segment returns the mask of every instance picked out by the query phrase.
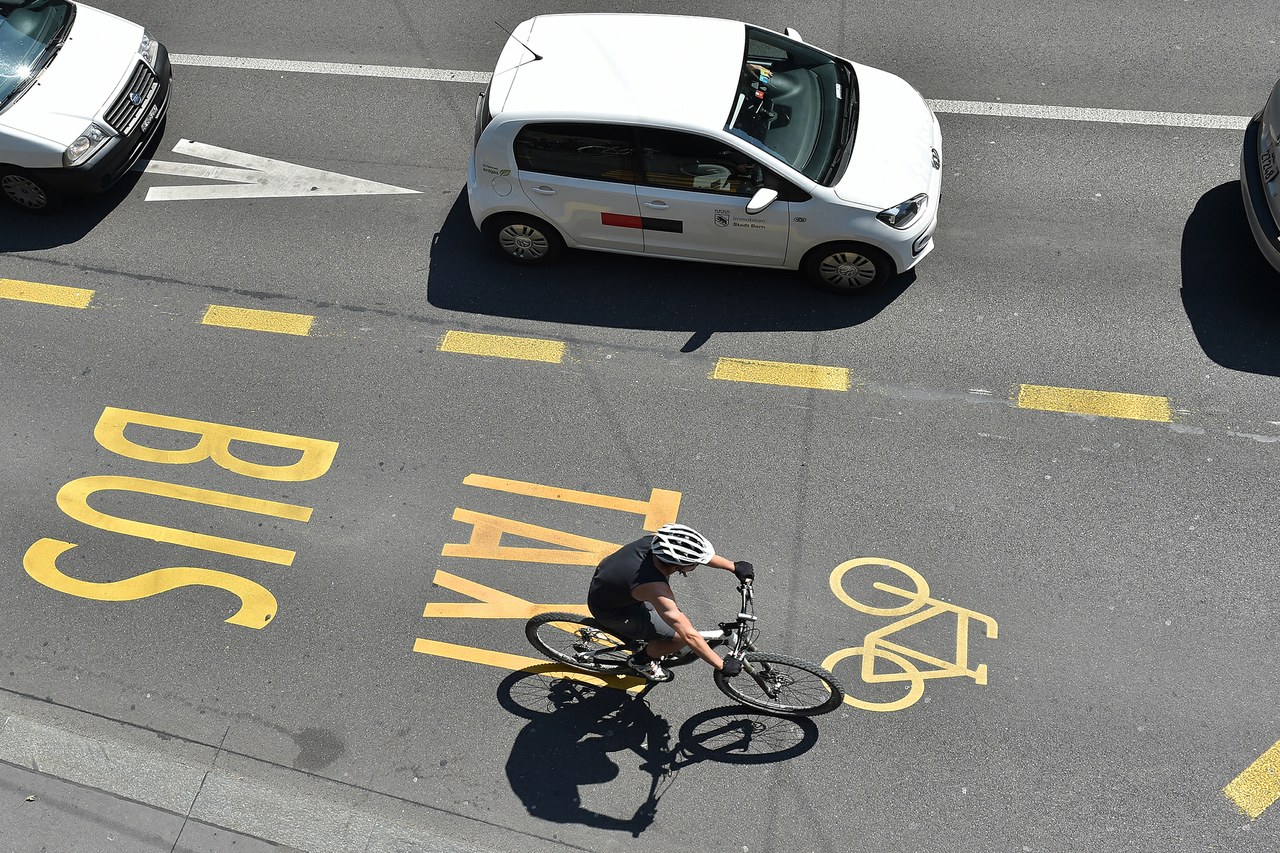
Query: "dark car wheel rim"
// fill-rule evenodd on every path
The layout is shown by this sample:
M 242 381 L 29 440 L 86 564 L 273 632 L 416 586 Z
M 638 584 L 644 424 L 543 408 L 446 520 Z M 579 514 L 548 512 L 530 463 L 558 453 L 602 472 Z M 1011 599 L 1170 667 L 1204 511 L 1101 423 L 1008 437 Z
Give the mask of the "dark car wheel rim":
M 14 174 L 8 174 L 0 178 L 0 187 L 8 198 L 18 205 L 32 209 L 41 209 L 48 205 L 48 199 L 43 189 L 37 183 L 23 176 Z
M 505 253 L 516 259 L 534 261 L 546 258 L 550 251 L 550 241 L 540 230 L 523 223 L 513 223 L 502 228 L 498 233 L 497 237 L 500 248 Z
M 823 282 L 834 287 L 845 289 L 857 289 L 869 286 L 875 280 L 878 271 L 874 261 L 862 254 L 855 251 L 841 251 L 825 256 L 818 268 L 818 273 Z

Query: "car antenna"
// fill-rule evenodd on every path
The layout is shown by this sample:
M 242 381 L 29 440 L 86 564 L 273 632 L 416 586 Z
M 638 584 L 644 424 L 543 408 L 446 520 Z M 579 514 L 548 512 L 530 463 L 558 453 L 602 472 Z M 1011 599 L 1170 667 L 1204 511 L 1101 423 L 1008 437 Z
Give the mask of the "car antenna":
M 509 30 L 496 21 L 495 20 L 495 25 L 505 32 L 514 40 L 518 43 L 534 56 L 535 61 L 543 59 L 543 56 L 532 50 L 529 46 L 519 39 L 515 37 L 513 31 Z

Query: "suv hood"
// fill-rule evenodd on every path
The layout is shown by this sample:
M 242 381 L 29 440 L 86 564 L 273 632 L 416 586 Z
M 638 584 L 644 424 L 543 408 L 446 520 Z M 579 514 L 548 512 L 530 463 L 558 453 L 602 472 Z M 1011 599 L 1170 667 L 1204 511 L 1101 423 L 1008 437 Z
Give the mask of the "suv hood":
M 64 148 L 85 130 L 86 126 L 103 112 L 127 75 L 133 70 L 140 59 L 138 49 L 143 33 L 141 26 L 94 8 L 77 3 L 75 20 L 68 38 L 34 85 L 0 115 L 0 125 L 27 136 L 42 138 Z
M 879 209 L 891 207 L 929 189 L 932 169 L 932 149 L 937 147 L 934 116 L 920 94 L 904 80 L 890 73 L 855 63 L 860 95 L 859 116 L 852 155 L 844 172 L 833 187 L 835 194 L 845 201 Z

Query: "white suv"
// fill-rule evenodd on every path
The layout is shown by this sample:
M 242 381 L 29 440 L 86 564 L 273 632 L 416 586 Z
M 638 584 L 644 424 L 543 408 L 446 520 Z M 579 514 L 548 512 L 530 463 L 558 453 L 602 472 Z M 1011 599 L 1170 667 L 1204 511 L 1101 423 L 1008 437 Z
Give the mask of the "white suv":
M 101 192 L 125 175 L 160 131 L 168 104 L 171 70 L 166 49 L 139 25 L 72 0 L 0 0 L 0 195 L 17 206 L 33 212 L 49 211 L 66 195 Z
M 535 17 L 516 27 L 501 54 L 489 87 L 478 102 L 475 142 L 468 180 L 469 205 L 475 222 L 492 245 L 511 261 L 531 265 L 552 260 L 564 246 L 630 254 L 802 270 L 818 285 L 839 290 L 861 290 L 911 268 L 932 249 L 941 181 L 941 135 L 937 120 L 919 93 L 898 76 L 846 60 L 805 44 L 793 30 L 784 35 L 744 23 L 710 18 L 636 14 L 568 14 Z

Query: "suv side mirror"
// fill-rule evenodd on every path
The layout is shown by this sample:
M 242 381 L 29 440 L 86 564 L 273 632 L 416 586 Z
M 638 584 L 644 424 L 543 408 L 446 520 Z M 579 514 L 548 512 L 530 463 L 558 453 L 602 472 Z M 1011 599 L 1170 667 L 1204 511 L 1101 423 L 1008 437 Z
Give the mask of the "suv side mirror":
M 777 190 L 765 187 L 756 191 L 747 204 L 746 211 L 749 214 L 756 214 L 761 212 L 768 208 L 778 198 L 779 194 Z

